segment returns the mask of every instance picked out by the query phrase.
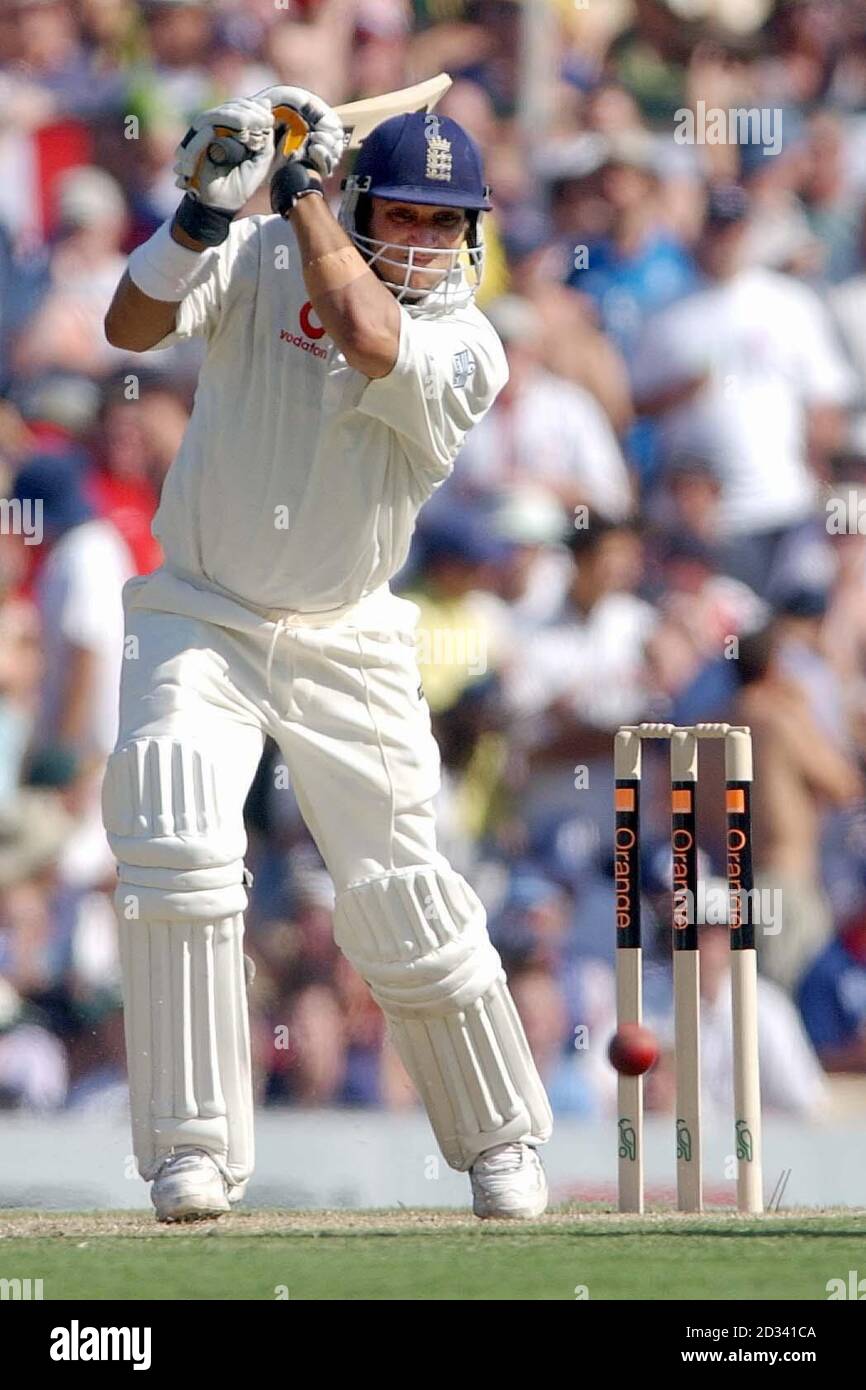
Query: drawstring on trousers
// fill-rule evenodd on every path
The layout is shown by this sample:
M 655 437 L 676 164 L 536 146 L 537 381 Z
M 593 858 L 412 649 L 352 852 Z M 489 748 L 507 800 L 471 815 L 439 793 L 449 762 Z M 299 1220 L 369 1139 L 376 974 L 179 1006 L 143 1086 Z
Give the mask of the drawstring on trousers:
M 289 619 L 283 615 L 275 623 L 269 646 L 266 668 L 266 687 L 269 695 L 273 700 L 272 677 L 272 670 L 276 647 L 279 637 L 287 632 L 289 628 Z

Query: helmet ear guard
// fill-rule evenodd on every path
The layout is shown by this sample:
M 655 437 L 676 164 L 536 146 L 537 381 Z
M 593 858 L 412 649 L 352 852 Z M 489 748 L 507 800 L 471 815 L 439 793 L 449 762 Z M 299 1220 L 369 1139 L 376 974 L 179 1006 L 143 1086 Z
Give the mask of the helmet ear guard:
M 368 193 L 359 193 L 355 208 L 355 229 L 360 236 L 369 237 L 373 210 L 372 196 Z
M 470 248 L 475 248 L 480 245 L 479 236 L 481 211 L 476 209 L 468 209 L 467 216 L 468 227 L 466 240 Z

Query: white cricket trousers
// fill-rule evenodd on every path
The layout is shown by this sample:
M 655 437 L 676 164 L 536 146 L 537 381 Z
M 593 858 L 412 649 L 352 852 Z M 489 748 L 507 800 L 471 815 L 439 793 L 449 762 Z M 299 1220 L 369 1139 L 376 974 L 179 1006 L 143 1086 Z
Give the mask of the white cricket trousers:
M 134 1147 L 142 1177 L 152 1177 L 167 1154 L 181 1145 L 205 1148 L 219 1161 L 235 1197 L 242 1194 L 254 1165 L 249 1036 L 242 944 L 245 890 L 243 804 L 269 734 L 287 763 L 298 804 L 335 884 L 334 937 L 385 1013 L 391 1038 L 428 1111 L 441 1151 L 451 1166 L 465 1171 L 483 1150 L 511 1139 L 541 1144 L 551 1132 L 552 1116 L 476 895 L 436 849 L 433 800 L 439 785 L 439 757 L 415 659 L 416 606 L 382 588 L 330 621 L 302 614 L 266 617 L 159 570 L 155 576 L 131 581 L 125 588 L 126 632 L 118 741 L 106 772 L 102 810 L 119 873 L 116 903 L 120 932 Z

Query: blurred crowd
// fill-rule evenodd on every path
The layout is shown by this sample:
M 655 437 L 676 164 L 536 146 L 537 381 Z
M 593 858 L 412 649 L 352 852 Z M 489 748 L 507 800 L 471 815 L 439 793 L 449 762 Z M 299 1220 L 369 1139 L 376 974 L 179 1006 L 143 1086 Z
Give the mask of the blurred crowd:
M 134 356 L 107 344 L 101 322 L 129 252 L 174 211 L 173 150 L 195 112 L 279 81 L 307 86 L 334 103 L 401 87 L 446 69 L 455 82 L 440 106 L 480 141 L 494 195 L 480 303 L 506 345 L 511 379 L 423 514 L 399 589 L 420 606 L 418 660 L 443 759 L 441 846 L 481 895 L 538 1063 L 558 1114 L 611 1115 L 616 1091 L 604 1048 L 614 1026 L 613 735 L 623 722 L 724 720 L 751 725 L 755 747 L 755 871 L 760 897 L 760 1054 L 765 1108 L 810 1119 L 826 1111 L 829 1073 L 866 1073 L 866 2 L 858 0 L 535 0 L 548 22 L 548 80 L 532 83 L 520 3 L 494 0 L 0 0 L 0 1105 L 41 1110 L 124 1105 L 123 1031 L 111 896 L 115 869 L 99 824 L 99 785 L 115 733 L 124 581 L 161 563 L 148 525 L 187 420 L 201 354 L 195 345 Z M 302 820 L 276 749 L 268 748 L 246 805 L 254 888 L 247 930 L 257 1083 L 261 1104 L 411 1106 L 417 1103 L 364 984 L 332 944 L 333 887 Z M 703 747 L 700 792 L 704 1086 L 707 1107 L 729 1118 L 732 1096 L 722 777 L 714 746 Z M 646 1012 L 664 1047 L 647 1089 L 651 1107 L 672 1108 L 668 775 L 661 749 L 646 756 L 644 803 Z

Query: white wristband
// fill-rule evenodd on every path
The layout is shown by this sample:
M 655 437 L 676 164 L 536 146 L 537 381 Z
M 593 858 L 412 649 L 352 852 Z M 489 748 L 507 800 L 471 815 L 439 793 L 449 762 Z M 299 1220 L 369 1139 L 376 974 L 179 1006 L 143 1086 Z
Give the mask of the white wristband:
M 142 292 L 153 299 L 166 302 L 179 302 L 209 273 L 214 248 L 199 252 L 178 244 L 170 234 L 171 218 L 163 223 L 149 240 L 136 248 L 129 257 L 127 269 L 131 279 Z

